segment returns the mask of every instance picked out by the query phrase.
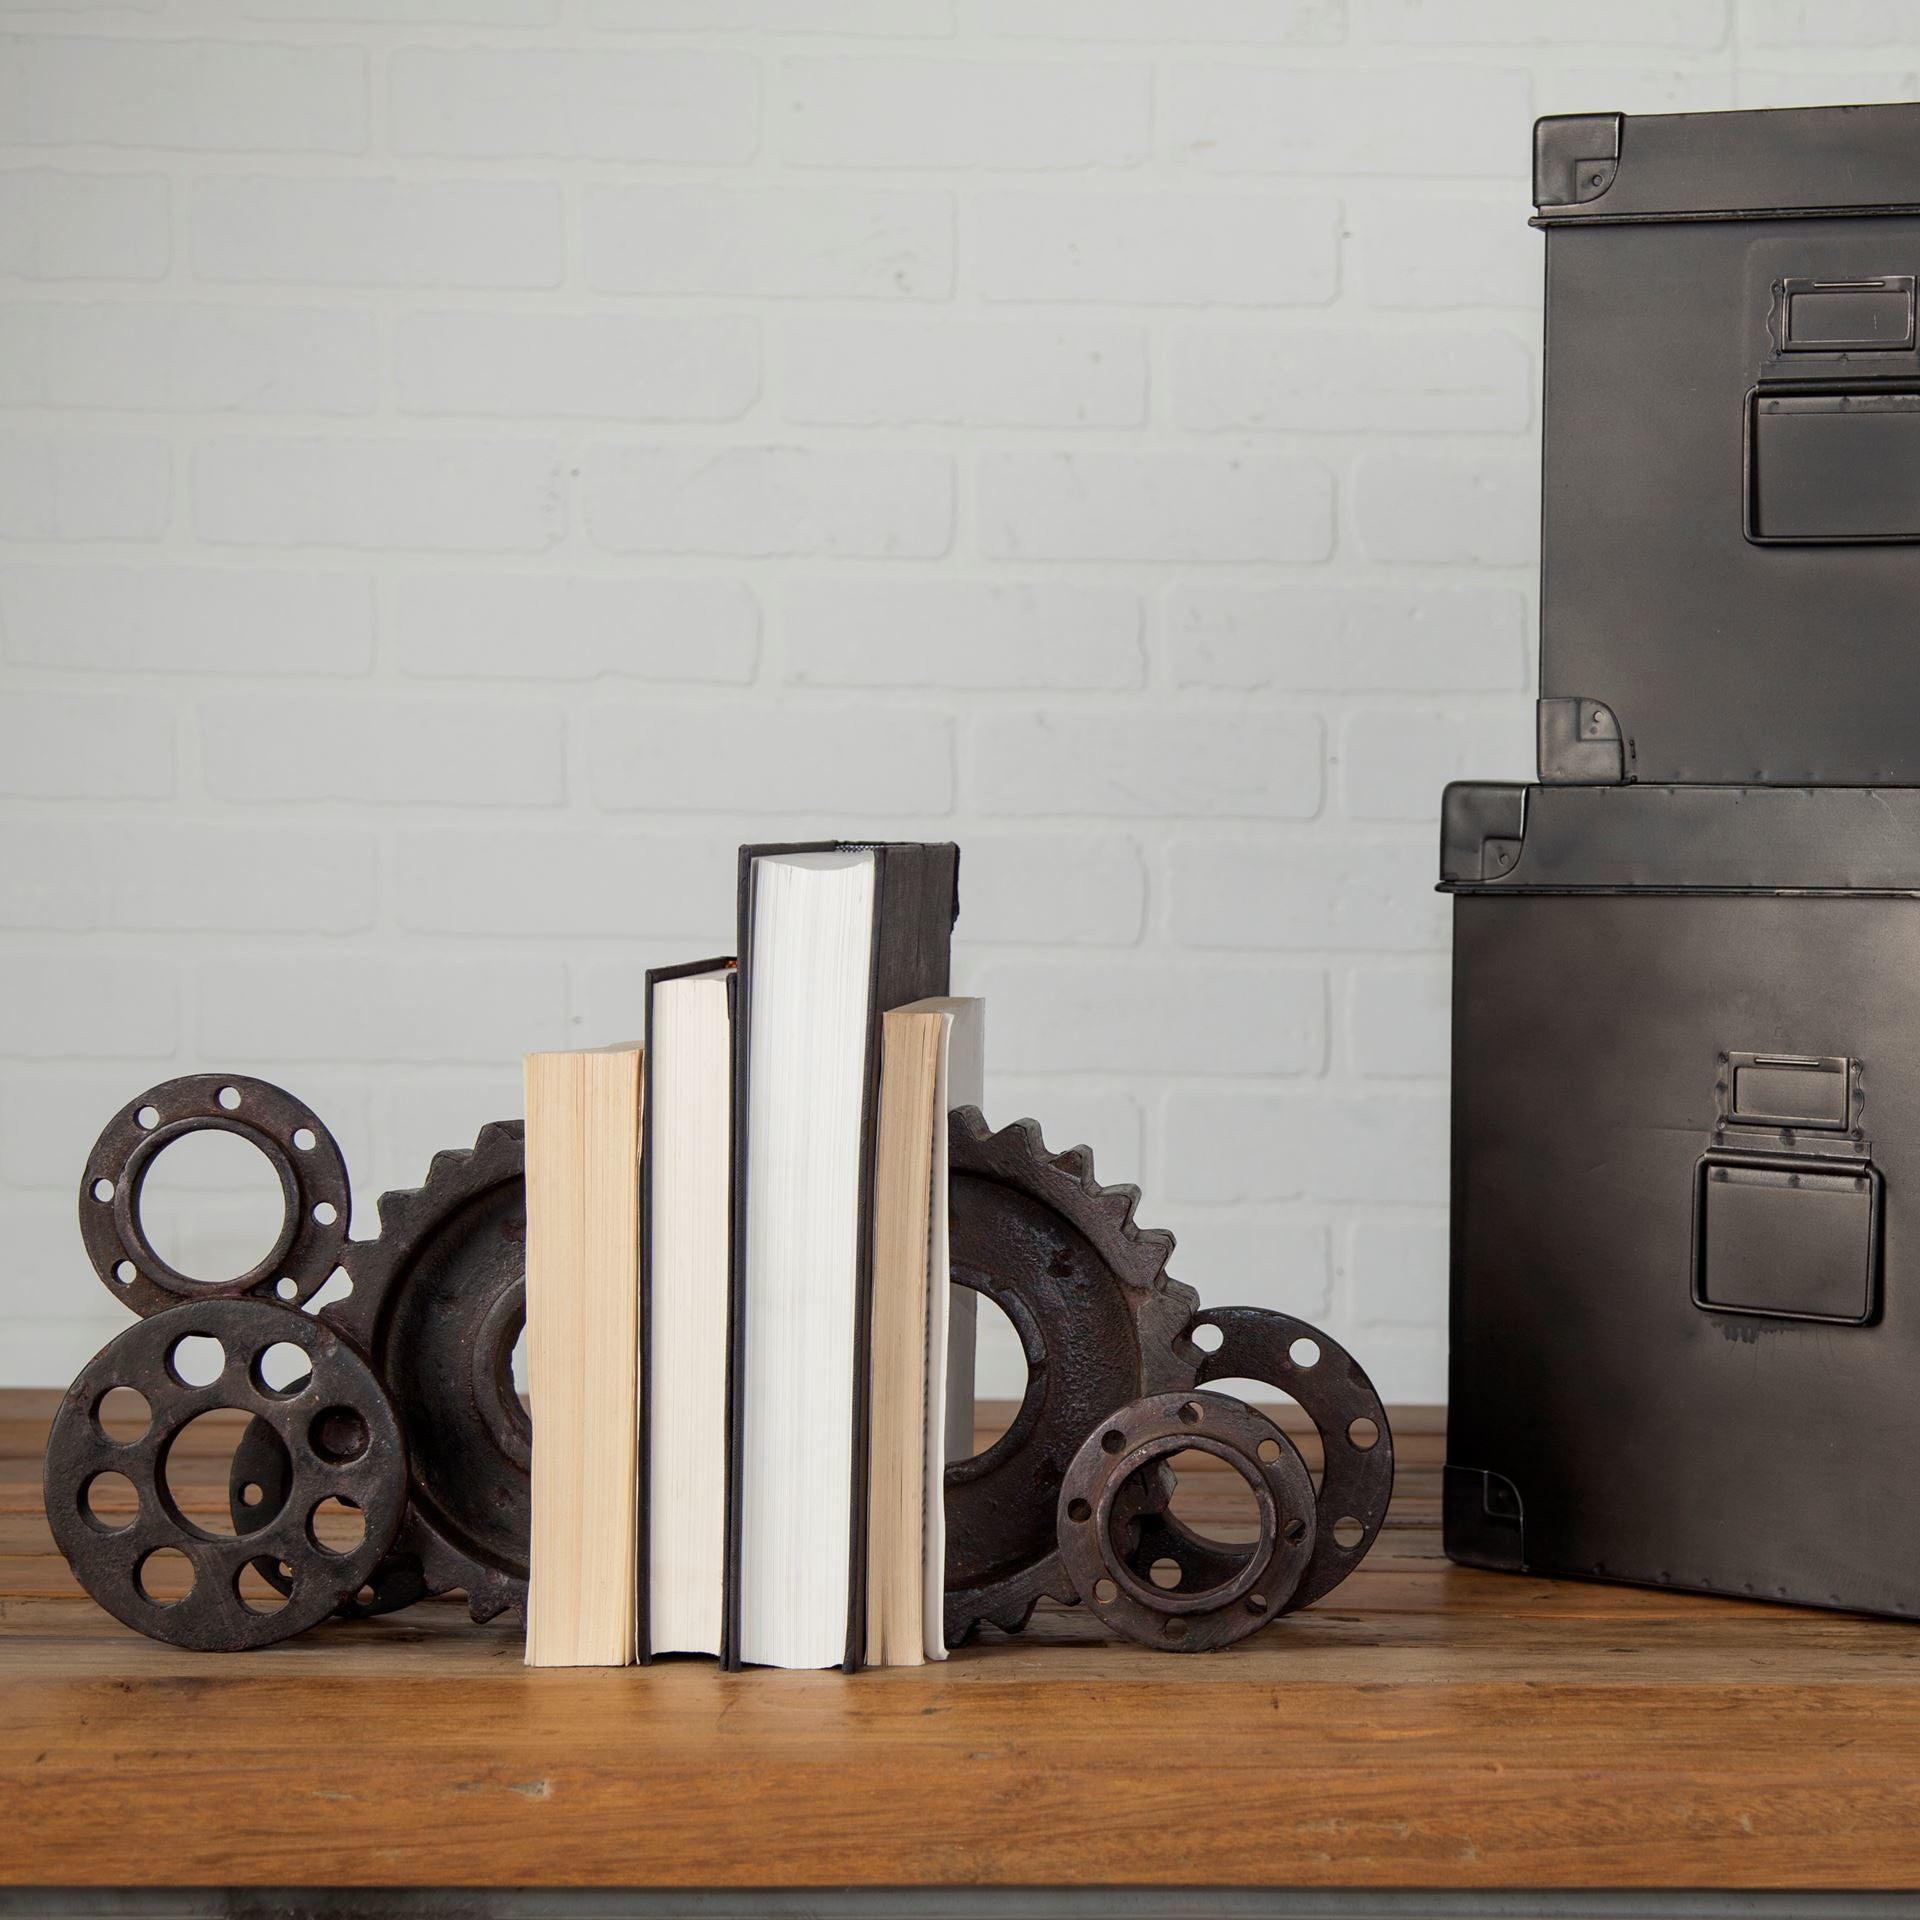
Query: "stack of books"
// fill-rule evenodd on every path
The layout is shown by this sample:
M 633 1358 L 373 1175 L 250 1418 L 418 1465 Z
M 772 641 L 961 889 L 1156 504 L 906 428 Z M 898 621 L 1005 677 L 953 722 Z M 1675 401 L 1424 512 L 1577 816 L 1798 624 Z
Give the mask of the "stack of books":
M 738 955 L 647 974 L 644 1044 L 532 1055 L 526 1063 L 528 1381 L 535 1423 L 527 1661 L 534 1665 L 618 1665 L 660 1654 L 714 1654 L 727 1666 L 855 1667 L 943 1658 L 943 1467 L 972 1448 L 973 1294 L 950 1307 L 945 1179 L 948 1111 L 982 1101 L 982 1004 L 947 997 L 959 849 L 949 844 L 746 846 L 740 851 Z

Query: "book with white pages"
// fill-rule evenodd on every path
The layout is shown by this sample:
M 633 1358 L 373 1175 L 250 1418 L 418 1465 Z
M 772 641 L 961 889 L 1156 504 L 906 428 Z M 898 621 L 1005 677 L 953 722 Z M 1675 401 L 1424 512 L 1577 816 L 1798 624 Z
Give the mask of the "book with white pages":
M 945 1551 L 944 1476 L 948 1461 L 971 1454 L 977 1294 L 951 1285 L 948 1209 L 948 1116 L 955 1107 L 983 1105 L 984 1003 L 978 999 L 932 998 L 888 1011 L 882 1018 L 882 1059 L 874 1202 L 873 1291 L 870 1376 L 866 1664 L 907 1665 L 946 1658 L 944 1619 Z
M 724 1661 L 798 1668 L 857 1667 L 865 1660 L 869 1351 L 881 1015 L 888 1009 L 947 992 L 959 850 L 949 845 L 820 844 L 742 848 L 735 1044 L 728 1600 Z
M 526 1328 L 533 1424 L 526 1662 L 535 1666 L 626 1665 L 635 1657 L 637 1540 L 642 1053 L 635 1045 L 532 1054 L 525 1058 Z
M 645 992 L 646 1075 L 641 1266 L 642 1423 L 640 1440 L 641 1536 L 639 1653 L 642 1660 L 668 1653 L 719 1655 L 722 1646 L 726 1552 L 728 1338 L 730 1299 L 733 960 L 725 958 L 648 971 Z

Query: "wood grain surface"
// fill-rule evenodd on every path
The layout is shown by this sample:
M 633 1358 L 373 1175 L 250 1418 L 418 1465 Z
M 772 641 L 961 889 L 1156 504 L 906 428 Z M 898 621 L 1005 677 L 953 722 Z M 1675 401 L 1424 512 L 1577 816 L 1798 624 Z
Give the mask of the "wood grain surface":
M 52 1395 L 0 1394 L 0 1879 L 13 1884 L 515 1886 L 1139 1885 L 1910 1888 L 1920 1885 L 1920 1628 L 1678 1594 L 1480 1574 L 1448 1566 L 1438 1548 L 1439 1422 L 1429 1410 L 1396 1416 L 1399 1484 L 1389 1526 L 1367 1564 L 1330 1598 L 1223 1653 L 1183 1658 L 1105 1642 L 1085 1614 L 1050 1609 L 1019 1639 L 989 1633 L 943 1665 L 859 1674 L 720 1673 L 707 1661 L 608 1671 L 528 1671 L 511 1621 L 475 1628 L 454 1599 L 237 1657 L 178 1653 L 134 1635 L 87 1602 L 53 1546 L 40 1508 L 39 1453 Z M 1229 1476 L 1191 1473 L 1181 1487 L 1187 1514 L 1229 1528 Z M 218 1433 L 193 1456 L 207 1512 L 225 1478 Z

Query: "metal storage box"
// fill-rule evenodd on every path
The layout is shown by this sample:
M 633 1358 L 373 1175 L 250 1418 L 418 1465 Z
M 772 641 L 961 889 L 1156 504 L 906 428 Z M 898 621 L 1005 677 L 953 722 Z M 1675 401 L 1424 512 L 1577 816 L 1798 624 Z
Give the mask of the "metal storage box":
M 1442 885 L 1454 898 L 1450 1411 L 1444 1508 L 1445 1551 L 1468 1564 L 1911 1615 L 1920 1614 L 1920 1529 L 1911 1519 L 1920 1466 L 1920 891 L 1920 791 L 1867 789 L 1455 785 L 1443 811 Z
M 1916 332 L 1916 280 L 1920 278 L 1920 104 L 1645 117 L 1612 114 L 1543 119 L 1535 129 L 1534 194 L 1547 245 L 1539 774 L 1548 782 L 1920 784 L 1920 652 L 1911 635 L 1920 596 L 1920 336 Z

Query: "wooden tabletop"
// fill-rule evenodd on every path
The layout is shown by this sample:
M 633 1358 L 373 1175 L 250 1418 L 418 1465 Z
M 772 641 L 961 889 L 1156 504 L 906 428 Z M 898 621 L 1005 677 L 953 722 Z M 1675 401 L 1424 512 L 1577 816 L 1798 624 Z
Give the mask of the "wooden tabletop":
M 722 1673 L 703 1661 L 612 1671 L 528 1672 L 513 1623 L 472 1626 L 458 1601 L 433 1601 L 380 1621 L 327 1625 L 281 1647 L 236 1657 L 177 1653 L 127 1631 L 83 1597 L 51 1542 L 40 1507 L 39 1453 L 53 1395 L 13 1393 L 0 1396 L 0 1874 L 7 1884 L 470 1886 L 1056 1886 L 1910 1888 L 1920 1885 L 1920 1628 L 1785 1608 L 1463 1571 L 1442 1560 L 1438 1536 L 1439 1422 L 1429 1410 L 1396 1416 L 1399 1485 L 1389 1525 L 1365 1566 L 1325 1601 L 1220 1654 L 1178 1657 L 1108 1642 L 1080 1611 L 1048 1611 L 1019 1639 L 989 1634 L 941 1666 L 861 1674 Z M 1196 1476 L 1188 1510 L 1202 1518 L 1227 1492 Z M 203 1480 L 212 1507 L 224 1462 L 209 1452 Z

